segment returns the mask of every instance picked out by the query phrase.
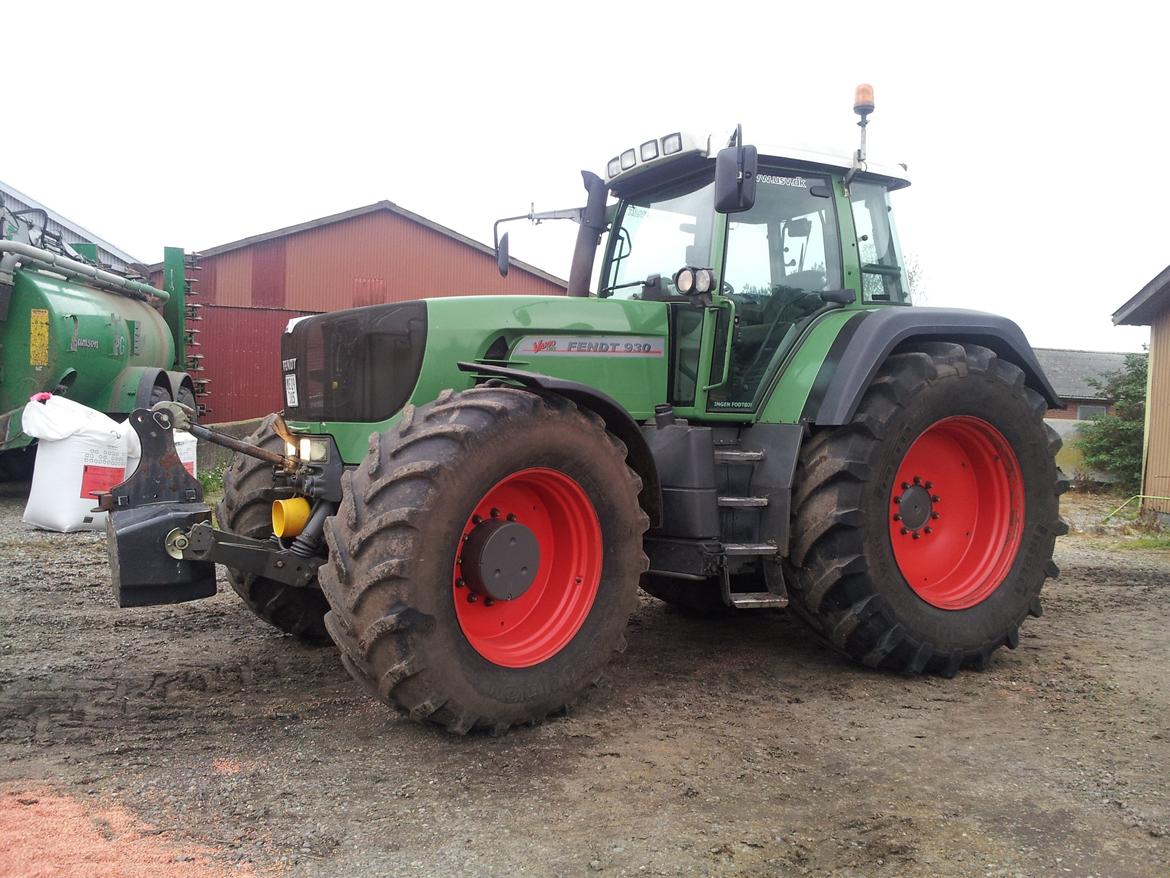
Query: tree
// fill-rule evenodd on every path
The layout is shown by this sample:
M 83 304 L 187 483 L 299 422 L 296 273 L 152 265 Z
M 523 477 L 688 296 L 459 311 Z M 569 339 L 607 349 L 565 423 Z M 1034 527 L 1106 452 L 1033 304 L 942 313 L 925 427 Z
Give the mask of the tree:
M 925 305 L 928 300 L 925 281 L 925 273 L 916 254 L 905 254 L 904 259 L 904 269 L 909 287 L 908 291 L 915 305 Z
M 1079 446 L 1088 465 L 1116 477 L 1120 488 L 1127 494 L 1137 494 L 1141 489 L 1143 447 L 1148 361 L 1147 353 L 1132 353 L 1126 355 L 1124 367 L 1101 380 L 1090 379 L 1091 384 L 1114 402 L 1115 414 L 1099 416 L 1080 428 Z

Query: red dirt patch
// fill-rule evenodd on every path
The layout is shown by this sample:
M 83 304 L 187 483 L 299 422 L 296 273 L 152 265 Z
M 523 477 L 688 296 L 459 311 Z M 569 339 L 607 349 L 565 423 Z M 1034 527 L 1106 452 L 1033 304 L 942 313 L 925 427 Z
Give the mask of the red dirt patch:
M 8 878 L 223 878 L 254 875 L 252 868 L 231 868 L 213 862 L 211 849 L 169 843 L 152 827 L 141 822 L 126 809 L 115 806 L 92 807 L 69 796 L 51 792 L 8 789 L 0 793 L 0 874 Z

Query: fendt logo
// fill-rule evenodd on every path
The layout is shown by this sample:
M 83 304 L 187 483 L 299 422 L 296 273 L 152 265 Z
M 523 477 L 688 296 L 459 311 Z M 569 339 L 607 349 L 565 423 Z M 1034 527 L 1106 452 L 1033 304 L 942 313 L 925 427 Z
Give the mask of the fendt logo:
M 620 335 L 610 336 L 579 335 L 551 336 L 526 336 L 519 339 L 512 352 L 514 356 L 548 356 L 569 357 L 592 356 L 601 357 L 618 356 L 659 358 L 664 356 L 664 340 L 660 337 Z

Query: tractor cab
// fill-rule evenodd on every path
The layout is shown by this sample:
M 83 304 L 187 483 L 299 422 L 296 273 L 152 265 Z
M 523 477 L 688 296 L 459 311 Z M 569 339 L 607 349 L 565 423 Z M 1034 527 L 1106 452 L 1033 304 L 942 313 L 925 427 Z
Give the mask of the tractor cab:
M 669 395 L 672 405 L 707 415 L 757 412 L 773 377 L 814 319 L 832 310 L 909 304 L 909 293 L 888 194 L 909 184 L 903 170 L 870 166 L 855 173 L 849 159 L 800 150 L 766 149 L 755 155 L 748 200 L 735 200 L 730 211 L 720 190 L 719 163 L 736 161 L 738 151 L 755 149 L 736 144 L 716 152 L 713 137 L 699 138 L 675 133 L 628 150 L 608 163 L 606 186 L 619 200 L 612 207 L 597 285 L 598 297 L 668 302 L 672 342 Z

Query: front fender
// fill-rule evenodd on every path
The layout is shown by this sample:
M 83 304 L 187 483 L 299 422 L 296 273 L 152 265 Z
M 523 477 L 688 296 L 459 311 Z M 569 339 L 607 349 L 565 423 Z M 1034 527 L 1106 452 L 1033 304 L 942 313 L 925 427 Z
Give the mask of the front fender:
M 514 381 L 524 386 L 549 391 L 565 397 L 581 407 L 591 410 L 603 419 L 607 430 L 623 442 L 627 449 L 627 461 L 642 480 L 642 488 L 639 497 L 640 502 L 650 519 L 650 527 L 658 527 L 662 521 L 662 497 L 660 481 L 653 456 L 638 425 L 626 410 L 613 398 L 591 386 L 534 372 L 507 367 L 469 362 L 457 362 L 459 371 L 477 374 L 483 378 L 501 378 Z

